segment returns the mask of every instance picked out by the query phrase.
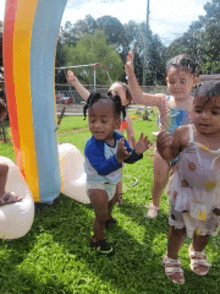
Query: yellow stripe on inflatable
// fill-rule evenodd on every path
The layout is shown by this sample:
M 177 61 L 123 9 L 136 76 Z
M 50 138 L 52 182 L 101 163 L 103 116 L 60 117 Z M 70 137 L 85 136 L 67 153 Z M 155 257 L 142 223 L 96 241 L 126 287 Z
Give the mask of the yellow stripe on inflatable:
M 15 17 L 15 32 L 13 40 L 14 44 L 13 49 L 13 55 L 16 61 L 17 62 L 13 62 L 13 70 L 15 86 L 15 93 L 17 105 L 17 114 L 19 127 L 20 141 L 21 145 L 23 166 L 25 166 L 25 177 L 33 194 L 35 201 L 39 200 L 39 188 L 37 170 L 37 165 L 35 149 L 34 132 L 33 117 L 32 104 L 31 91 L 30 68 L 30 54 L 32 33 L 32 29 L 34 21 L 35 13 L 38 1 L 36 0 L 27 1 L 21 0 L 17 0 L 17 9 Z

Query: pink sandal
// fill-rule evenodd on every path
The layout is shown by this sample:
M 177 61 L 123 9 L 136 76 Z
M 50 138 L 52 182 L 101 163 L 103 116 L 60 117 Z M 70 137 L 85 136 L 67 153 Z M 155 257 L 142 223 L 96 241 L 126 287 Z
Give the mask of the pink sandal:
M 0 207 L 6 205 L 18 202 L 22 200 L 22 197 L 15 195 L 15 193 L 13 192 L 6 192 L 0 199 Z
M 173 259 L 166 256 L 165 256 L 162 261 L 162 263 L 164 267 L 166 276 L 167 276 L 169 280 L 170 280 L 174 283 L 179 284 L 184 284 L 185 282 L 184 274 L 182 269 L 181 267 L 181 263 L 179 259 Z
M 146 215 L 149 219 L 153 219 L 157 217 L 159 209 L 159 207 L 156 207 L 152 202 L 149 206 L 149 209 Z
M 188 250 L 188 253 L 190 261 L 190 267 L 192 271 L 199 275 L 203 276 L 207 274 L 208 273 L 211 266 L 211 263 L 208 262 L 206 258 L 205 252 L 202 251 L 202 252 L 192 250 L 192 247 L 191 244 Z

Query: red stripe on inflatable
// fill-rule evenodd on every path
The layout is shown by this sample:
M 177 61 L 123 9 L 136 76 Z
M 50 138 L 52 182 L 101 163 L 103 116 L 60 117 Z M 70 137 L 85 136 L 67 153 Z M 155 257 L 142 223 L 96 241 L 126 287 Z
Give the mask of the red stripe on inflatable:
M 15 158 L 20 158 L 19 154 L 21 154 L 20 147 L 20 143 L 19 128 L 17 114 L 17 109 L 15 93 L 15 88 L 13 72 L 13 38 L 14 30 L 15 16 L 17 8 L 17 0 L 6 0 L 5 15 L 4 23 L 3 38 L 3 58 L 5 77 L 5 86 L 7 97 L 7 102 L 10 114 L 10 122 L 12 134 L 13 143 L 14 146 Z M 22 171 L 22 158 L 17 162 L 17 164 Z

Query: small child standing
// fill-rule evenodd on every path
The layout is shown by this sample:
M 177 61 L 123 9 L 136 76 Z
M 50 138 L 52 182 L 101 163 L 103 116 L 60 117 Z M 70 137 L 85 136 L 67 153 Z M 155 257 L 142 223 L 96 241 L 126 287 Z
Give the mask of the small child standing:
M 191 90 L 199 81 L 199 64 L 189 55 L 185 54 L 176 56 L 167 63 L 166 72 L 166 77 L 167 89 L 170 95 L 162 94 L 154 94 L 142 93 L 142 90 L 138 84 L 134 72 L 133 64 L 134 54 L 132 51 L 128 53 L 125 69 L 129 86 L 134 102 L 141 103 L 150 106 L 157 106 L 159 110 L 159 131 L 167 130 L 172 134 L 174 133 L 175 129 L 181 125 L 185 125 L 190 123 L 190 112 L 192 108 L 193 101 L 193 97 L 191 94 Z M 162 159 L 158 152 L 155 152 L 154 159 L 154 181 L 152 189 L 152 201 L 148 209 L 147 217 L 152 219 L 157 217 L 159 209 L 161 195 L 168 181 L 170 171 L 173 169 L 178 160 L 178 157 L 168 163 Z
M 161 157 L 168 162 L 179 155 L 178 170 L 171 176 L 167 190 L 170 201 L 170 208 L 168 242 L 167 254 L 163 260 L 166 276 L 175 283 L 184 284 L 184 275 L 178 255 L 185 233 L 192 238 L 192 242 L 188 250 L 191 270 L 199 275 L 206 275 L 211 265 L 206 259 L 204 250 L 208 243 L 209 235 L 216 235 L 218 227 L 220 223 L 220 198 L 219 194 L 220 184 L 220 81 L 205 83 L 197 89 L 196 95 L 193 104 L 192 116 L 193 124 L 179 127 L 175 132 L 173 137 L 165 131 L 160 132 L 157 139 L 157 147 Z
M 94 210 L 95 216 L 93 227 L 94 234 L 91 238 L 91 246 L 97 249 L 100 253 L 109 254 L 113 254 L 113 248 L 105 241 L 103 233 L 104 226 L 108 227 L 110 223 L 116 223 L 116 221 L 112 216 L 112 208 L 117 199 L 116 187 L 121 178 L 121 174 L 120 170 L 123 162 L 132 164 L 143 157 L 142 153 L 148 149 L 150 145 L 149 140 L 141 134 L 138 143 L 132 138 L 133 146 L 133 151 L 130 147 L 124 137 L 115 131 L 120 125 L 120 121 L 121 111 L 125 117 L 125 110 L 121 103 L 120 96 L 104 95 L 96 92 L 90 95 L 84 107 L 84 116 L 88 108 L 88 118 L 89 128 L 92 136 L 86 143 L 84 152 L 85 158 L 85 171 L 87 175 L 87 192 Z
M 6 192 L 5 189 L 6 184 L 7 180 L 8 171 L 9 169 L 7 164 L 0 163 L 0 206 L 11 204 L 22 200 L 23 199 L 19 196 L 17 196 L 12 192 Z M 5 103 L 0 98 L 0 121 L 4 120 L 7 114 L 7 109 Z
M 119 81 L 114 81 L 116 82 L 113 82 L 109 89 L 109 94 L 110 92 L 113 96 L 117 95 L 120 96 L 122 104 L 125 108 L 128 107 L 131 102 L 132 98 L 131 94 L 127 85 L 126 84 Z M 71 70 L 68 70 L 66 74 L 67 76 L 68 81 L 77 91 L 84 100 L 87 101 L 88 97 L 89 97 L 90 93 L 79 81 L 77 77 L 75 75 Z M 127 133 L 127 140 L 130 146 L 132 147 L 132 138 L 134 137 L 134 133 L 132 125 L 132 121 L 128 113 L 126 111 L 126 115 L 124 119 L 122 117 L 120 127 L 116 131 L 122 134 L 124 134 L 125 129 Z M 117 201 L 117 205 L 121 205 L 123 202 L 123 195 L 122 176 L 117 188 L 118 197 Z M 121 168 L 121 172 L 122 174 L 122 170 Z

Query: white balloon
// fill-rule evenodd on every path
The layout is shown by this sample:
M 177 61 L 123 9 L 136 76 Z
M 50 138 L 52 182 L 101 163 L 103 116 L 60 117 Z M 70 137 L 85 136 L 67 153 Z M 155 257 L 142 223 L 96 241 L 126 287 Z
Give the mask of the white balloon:
M 4 157 L 0 157 L 0 163 L 8 164 L 9 170 L 5 190 L 8 192 L 15 192 L 15 194 L 22 197 L 22 200 L 18 202 L 2 206 L 0 206 L 0 239 L 14 239 L 22 237 L 29 231 L 32 225 L 34 217 L 34 203 L 32 194 L 27 185 L 23 176 L 19 170 L 18 166 L 8 158 Z

